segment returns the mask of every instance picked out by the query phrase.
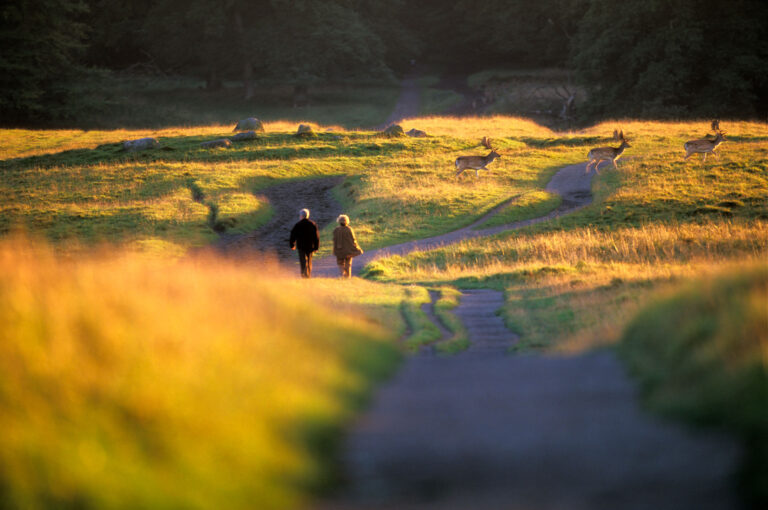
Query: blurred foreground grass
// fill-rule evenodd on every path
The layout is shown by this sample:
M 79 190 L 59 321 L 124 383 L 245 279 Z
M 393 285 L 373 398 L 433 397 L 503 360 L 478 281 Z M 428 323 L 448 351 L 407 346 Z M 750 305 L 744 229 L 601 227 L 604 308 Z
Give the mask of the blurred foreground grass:
M 341 426 L 364 400 L 374 381 L 388 375 L 400 357 L 393 341 L 406 330 L 399 311 L 407 297 L 405 288 L 361 281 L 315 280 L 308 282 L 283 275 L 278 268 L 263 260 L 233 262 L 203 257 L 164 262 L 129 253 L 93 255 L 76 261 L 58 258 L 44 245 L 6 238 L 0 245 L 0 508 L 285 508 L 295 506 L 306 493 L 332 480 L 334 444 Z
M 753 268 L 696 281 L 683 289 L 651 303 L 632 320 L 623 335 L 619 351 L 639 382 L 646 402 L 654 411 L 696 423 L 719 427 L 734 434 L 744 444 L 745 458 L 742 469 L 742 482 L 755 508 L 764 508 L 768 500 L 768 266 L 764 263 Z

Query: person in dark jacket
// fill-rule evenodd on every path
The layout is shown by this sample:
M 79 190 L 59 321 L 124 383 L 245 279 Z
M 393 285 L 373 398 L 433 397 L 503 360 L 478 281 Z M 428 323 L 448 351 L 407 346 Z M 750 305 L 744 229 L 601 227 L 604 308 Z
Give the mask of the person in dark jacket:
M 312 254 L 319 249 L 319 238 L 318 227 L 314 221 L 309 220 L 310 213 L 308 209 L 302 209 L 300 212 L 300 221 L 295 224 L 291 231 L 289 240 L 291 249 L 299 251 L 298 252 L 302 278 L 311 278 L 312 264 Z

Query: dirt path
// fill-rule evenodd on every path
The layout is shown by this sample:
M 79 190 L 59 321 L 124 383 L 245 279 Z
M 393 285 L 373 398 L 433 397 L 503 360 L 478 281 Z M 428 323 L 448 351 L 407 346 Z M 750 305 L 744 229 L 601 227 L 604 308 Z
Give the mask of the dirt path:
M 505 355 L 506 348 L 517 339 L 494 313 L 503 305 L 502 293 L 486 290 L 466 291 L 455 311 L 467 328 L 471 348 L 455 356 L 418 355 L 410 357 L 395 378 L 380 391 L 372 407 L 351 429 L 343 453 L 348 489 L 332 501 L 317 506 L 322 509 L 464 509 L 487 510 L 535 508 L 539 510 L 634 509 L 730 509 L 738 507 L 730 481 L 738 461 L 739 449 L 729 438 L 692 431 L 659 421 L 639 408 L 636 390 L 611 351 L 602 351 L 567 357 Z M 547 188 L 563 195 L 562 207 L 545 217 L 479 231 L 472 226 L 444 235 L 367 253 L 369 261 L 392 253 L 402 254 L 540 222 L 579 209 L 591 201 L 589 186 L 592 175 L 584 173 L 584 164 L 567 166 L 555 175 Z
M 504 297 L 502 292 L 485 289 L 477 289 L 473 290 L 465 290 L 459 304 L 452 312 L 459 318 L 466 329 L 471 343 L 467 353 L 471 354 L 480 352 L 504 355 L 510 347 L 518 340 L 518 336 L 512 332 L 506 327 L 502 318 L 495 313 L 504 305 Z
M 494 352 L 465 353 L 456 357 L 412 356 L 392 382 L 382 389 L 370 411 L 359 420 L 347 440 L 344 458 L 350 491 L 324 508 L 347 509 L 564 509 L 729 509 L 737 507 L 728 482 L 739 452 L 731 442 L 719 436 L 699 434 L 657 421 L 639 409 L 635 390 L 611 352 L 603 351 L 572 357 L 504 356 Z M 470 332 L 472 342 L 479 339 Z
M 295 253 L 290 250 L 289 243 L 290 230 L 299 219 L 299 211 L 303 208 L 310 209 L 310 218 L 317 223 L 320 229 L 335 220 L 341 212 L 341 207 L 332 194 L 332 189 L 343 181 L 343 177 L 336 176 L 302 180 L 291 180 L 265 189 L 261 194 L 267 198 L 274 211 L 271 220 L 256 231 L 242 235 L 221 236 L 216 248 L 227 253 L 235 253 L 244 252 L 251 253 L 255 251 L 275 256 L 281 261 L 298 264 Z
M 376 130 L 383 130 L 393 124 L 398 123 L 405 118 L 410 118 L 418 116 L 421 102 L 420 97 L 420 91 L 415 77 L 410 76 L 405 78 L 401 82 L 401 90 L 400 95 L 393 111 L 386 121 L 382 124 L 376 127 Z
M 591 181 L 594 171 L 585 174 L 585 163 L 565 167 L 556 173 L 547 186 L 547 190 L 561 195 L 562 203 L 558 208 L 545 216 L 484 229 L 477 228 L 515 199 L 507 200 L 467 227 L 438 236 L 408 242 L 368 251 L 353 260 L 353 274 L 358 275 L 364 266 L 377 259 L 393 255 L 405 255 L 417 251 L 425 251 L 472 238 L 488 236 L 508 230 L 519 228 L 549 220 L 575 211 L 591 203 Z M 315 274 L 319 276 L 332 277 L 337 275 L 337 268 L 331 256 L 315 261 Z
M 540 510 L 623 509 L 729 509 L 737 507 L 729 481 L 740 451 L 728 438 L 694 432 L 656 419 L 639 409 L 636 390 L 610 350 L 569 357 L 505 355 L 506 347 L 516 340 L 494 313 L 504 302 L 500 292 L 466 291 L 456 312 L 467 328 L 471 348 L 456 356 L 417 355 L 409 358 L 395 378 L 379 392 L 371 408 L 350 431 L 342 454 L 349 482 L 345 493 L 316 507 L 324 509 L 462 509 L 489 510 L 535 508 Z M 298 209 L 308 207 L 321 226 L 335 218 L 340 209 L 330 193 L 340 178 L 285 182 L 264 192 L 275 209 L 274 220 L 254 234 L 222 239 L 221 248 L 231 251 L 240 248 L 275 251 L 280 258 L 293 260 L 287 245 L 288 232 L 296 220 Z M 590 184 L 593 173 L 585 174 L 584 163 L 562 168 L 546 187 L 564 197 L 560 208 L 543 217 L 487 229 L 476 228 L 508 203 L 502 204 L 468 227 L 447 234 L 370 251 L 355 260 L 355 274 L 369 261 L 392 254 L 405 254 L 541 222 L 578 210 L 591 202 Z M 315 276 L 336 276 L 335 260 L 329 257 L 315 262 Z

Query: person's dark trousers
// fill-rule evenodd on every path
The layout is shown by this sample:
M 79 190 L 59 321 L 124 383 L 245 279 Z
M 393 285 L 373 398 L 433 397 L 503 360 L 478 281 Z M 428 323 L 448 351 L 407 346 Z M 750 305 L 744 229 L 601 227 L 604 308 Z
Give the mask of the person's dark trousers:
M 313 252 L 305 251 L 301 250 L 297 250 L 298 252 L 301 270 L 302 277 L 307 278 L 311 278 L 312 266 L 312 256 Z

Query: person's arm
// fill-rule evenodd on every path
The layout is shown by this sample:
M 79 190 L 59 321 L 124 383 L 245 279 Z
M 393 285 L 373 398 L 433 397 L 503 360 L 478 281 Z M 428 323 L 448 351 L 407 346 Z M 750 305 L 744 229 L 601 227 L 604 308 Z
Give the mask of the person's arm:
M 363 250 L 358 243 L 358 242 L 354 233 L 354 231 L 352 231 L 352 237 L 354 244 L 355 248 L 361 253 L 359 254 L 363 254 Z
M 351 242 L 352 247 L 360 253 L 357 254 L 362 254 L 363 252 L 358 243 L 356 237 L 352 228 L 351 227 L 348 229 L 349 239 Z
M 338 226 L 333 232 L 333 255 L 338 256 L 340 248 L 340 237 L 338 234 Z
M 319 236 L 319 232 L 318 228 L 316 224 L 314 224 L 314 228 L 313 251 L 317 251 L 319 248 L 320 239 Z
M 291 231 L 290 234 L 289 243 L 291 250 L 295 249 L 296 235 L 296 226 L 294 226 Z

